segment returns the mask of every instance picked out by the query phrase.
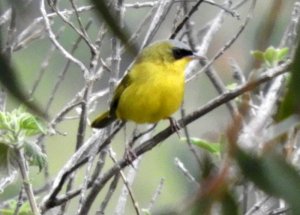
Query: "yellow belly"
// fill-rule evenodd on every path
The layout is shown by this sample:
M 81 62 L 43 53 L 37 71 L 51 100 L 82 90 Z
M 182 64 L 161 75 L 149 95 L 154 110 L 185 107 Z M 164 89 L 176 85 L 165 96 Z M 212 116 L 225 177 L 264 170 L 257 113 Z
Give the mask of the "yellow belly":
M 154 123 L 159 121 L 159 120 L 167 118 L 177 111 L 180 106 L 182 102 L 184 91 L 184 71 L 180 71 L 179 73 L 166 73 L 162 75 L 161 73 L 151 74 L 152 76 L 139 81 L 135 81 L 129 86 L 125 89 L 120 98 L 116 112 L 117 118 L 124 120 L 128 120 L 133 121 L 137 123 Z

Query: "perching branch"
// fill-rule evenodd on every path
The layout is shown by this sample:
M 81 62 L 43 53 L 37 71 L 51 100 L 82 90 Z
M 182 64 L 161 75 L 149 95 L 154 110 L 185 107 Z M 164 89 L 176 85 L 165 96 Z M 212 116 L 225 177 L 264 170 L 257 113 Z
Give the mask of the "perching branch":
M 184 118 L 178 121 L 179 126 L 182 127 L 193 122 L 216 108 L 237 97 L 241 95 L 246 92 L 253 90 L 260 85 L 270 80 L 287 72 L 291 62 L 287 61 L 281 65 L 278 65 L 277 67 L 270 69 L 258 78 L 239 86 L 234 90 L 225 93 L 217 97 L 209 102 L 205 105 L 189 114 Z M 140 145 L 133 149 L 133 152 L 137 157 L 129 161 L 125 158 L 120 160 L 112 167 L 105 173 L 102 176 L 101 180 L 95 182 L 91 182 L 89 188 L 92 184 L 97 193 L 102 189 L 109 179 L 119 172 L 119 169 L 122 169 L 131 164 L 136 158 L 150 150 L 157 145 L 162 142 L 169 137 L 174 133 L 173 129 L 171 127 L 167 127 L 167 128 L 157 134 L 148 140 L 144 142 Z M 56 178 L 57 182 L 54 184 L 60 184 L 59 188 L 55 186 L 53 188 L 56 192 L 45 198 L 41 206 L 43 212 L 51 208 L 59 205 L 63 203 L 71 198 L 73 198 L 79 194 L 81 190 L 74 190 L 69 192 L 68 195 L 57 197 L 57 195 L 64 180 L 68 175 L 78 168 L 83 164 L 88 161 L 85 159 L 80 161 L 82 163 L 76 163 L 66 169 L 64 173 L 60 174 L 60 177 Z M 111 141 L 110 139 L 106 139 L 103 144 Z M 76 152 L 73 157 L 77 157 Z M 68 163 L 72 160 L 72 158 Z

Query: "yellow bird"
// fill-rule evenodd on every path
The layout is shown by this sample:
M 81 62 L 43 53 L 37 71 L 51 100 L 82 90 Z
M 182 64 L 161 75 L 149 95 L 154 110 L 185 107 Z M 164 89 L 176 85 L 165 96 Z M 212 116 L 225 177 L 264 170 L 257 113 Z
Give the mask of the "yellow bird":
M 117 119 L 124 121 L 133 121 L 139 124 L 146 123 L 155 123 L 160 120 L 170 118 L 171 115 L 178 110 L 182 102 L 184 93 L 185 73 L 185 69 L 188 63 L 194 59 L 195 55 L 186 45 L 181 42 L 173 40 L 166 40 L 153 43 L 142 50 L 142 51 L 126 76 L 124 77 L 115 90 L 109 110 L 99 115 L 92 123 L 92 128 L 103 128 Z

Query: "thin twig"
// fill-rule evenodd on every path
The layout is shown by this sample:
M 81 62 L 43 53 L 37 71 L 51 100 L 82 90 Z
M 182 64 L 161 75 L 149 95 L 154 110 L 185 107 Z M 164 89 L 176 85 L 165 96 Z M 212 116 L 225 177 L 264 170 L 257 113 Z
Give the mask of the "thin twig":
M 281 208 L 273 210 L 267 214 L 270 215 L 282 215 L 283 214 L 284 215 L 288 213 L 286 212 L 288 212 L 292 209 L 288 207 L 284 207 L 286 208 Z
M 50 61 L 56 49 L 57 48 L 53 45 L 52 45 L 47 53 L 45 58 L 42 62 L 40 67 L 40 71 L 38 72 L 38 76 L 36 80 L 35 80 L 32 88 L 30 94 L 29 92 L 30 97 L 33 97 L 33 95 L 35 92 L 38 86 L 41 82 L 41 80 L 47 69 L 49 65 L 49 61 Z M 65 28 L 64 26 L 60 28 L 56 34 L 56 38 L 58 39 L 60 34 L 65 30 Z
M 90 40 L 85 30 L 80 30 L 71 22 L 62 14 L 60 10 L 59 10 L 54 6 L 52 6 L 52 8 L 62 20 L 74 30 L 83 40 L 90 49 L 90 50 L 93 54 L 95 51 L 95 47 Z M 77 18 L 78 12 L 77 10 L 76 10 L 74 10 Z M 82 24 L 80 20 L 81 25 L 79 26 L 81 27 Z M 79 18 L 78 18 L 79 20 L 81 19 Z M 83 29 L 85 28 L 83 27 L 82 27 Z M 49 34 L 49 29 L 48 32 Z M 66 52 L 65 53 L 66 55 Z
M 122 172 L 121 168 L 119 173 L 123 181 L 124 185 L 125 185 L 130 197 L 133 204 L 134 208 L 136 212 L 136 214 L 140 215 L 141 213 L 139 208 L 138 203 L 135 199 L 135 198 L 131 189 L 131 185 L 128 181 L 123 171 Z M 111 149 L 109 150 L 109 154 L 114 163 L 118 162 L 117 161 L 114 155 L 114 151 L 113 153 Z M 137 159 L 136 161 L 140 160 L 141 159 Z M 133 182 L 132 179 L 131 182 Z
M 181 162 L 179 158 L 175 157 L 174 161 L 176 166 L 179 168 L 184 175 L 189 181 L 194 183 L 196 185 L 196 189 L 197 189 L 201 186 L 200 185 L 192 175 L 187 169 L 183 163 L 184 162 Z
M 136 177 L 141 160 L 142 162 L 142 157 L 140 157 L 134 161 L 129 168 L 128 173 L 127 171 L 126 177 L 128 184 L 127 186 L 125 183 L 121 191 L 118 201 L 116 205 L 114 214 L 117 215 L 121 215 L 125 211 L 126 203 L 128 198 L 128 194 L 130 194 L 128 189 L 128 185 L 131 187 Z M 151 138 L 153 129 L 152 128 L 156 126 L 154 125 L 155 126 L 148 125 L 150 126 L 147 126 L 146 132 L 141 132 L 144 133 L 144 134 L 139 142 L 139 144 L 148 139 Z M 135 142 L 133 140 L 135 135 L 133 131 L 133 136 L 132 141 L 128 141 L 130 142 L 125 146 L 127 147 L 125 150 L 123 157 L 128 159 L 128 157 L 133 147 Z M 132 197 L 131 200 L 133 201 Z M 135 202 L 132 203 L 135 204 Z
M 186 138 L 188 146 L 191 152 L 195 158 L 200 168 L 202 165 L 202 163 L 200 158 L 194 146 L 192 145 L 189 133 L 187 126 L 184 126 L 183 128 L 184 134 Z M 186 114 L 185 111 L 184 107 L 182 105 L 181 112 L 181 118 L 184 118 Z
M 151 212 L 152 209 L 156 201 L 160 195 L 162 191 L 164 184 L 165 180 L 166 179 L 162 178 L 161 179 L 158 186 L 155 191 L 147 208 L 147 211 Z
M 244 215 L 249 215 L 253 214 L 261 208 L 270 198 L 269 196 L 266 197 L 261 200 L 261 201 L 256 203 L 253 207 L 249 209 L 247 213 Z
M 68 72 L 71 65 L 71 60 L 68 59 L 65 65 L 60 73 L 57 77 L 57 79 L 54 85 L 52 90 L 48 101 L 46 105 L 46 112 L 48 112 L 51 106 L 56 94 L 57 93 L 60 86 L 62 84 L 65 77 L 67 73 Z M 75 41 L 71 49 L 70 54 L 73 55 L 78 48 L 81 41 L 82 41 L 82 37 L 79 36 Z M 89 29 L 92 23 L 91 19 L 87 24 L 86 27 L 86 29 Z
M 108 204 L 111 199 L 111 198 L 117 187 L 117 185 L 120 179 L 120 174 L 116 174 L 113 179 L 104 198 L 102 202 L 101 203 L 100 208 L 97 212 L 96 215 L 103 215 L 105 214 L 105 210 Z
M 132 140 L 130 141 L 128 145 L 133 145 L 134 142 L 140 138 L 148 133 L 152 132 L 155 128 L 156 128 L 157 124 L 158 123 L 154 124 L 149 128 L 146 129 L 146 130 L 139 133 L 134 133 Z
M 171 34 L 169 38 L 172 39 L 174 39 L 182 28 L 183 28 L 185 24 L 190 18 L 197 10 L 200 4 L 204 2 L 204 0 L 199 0 L 191 9 L 189 12 L 184 18 L 178 25 L 175 29 L 173 33 Z
M 19 192 L 18 198 L 17 201 L 16 207 L 14 211 L 14 214 L 12 215 L 18 215 L 21 207 L 23 204 L 23 197 L 24 187 L 22 186 L 20 191 Z
M 70 0 L 71 5 L 74 11 L 75 11 L 75 15 L 77 19 L 77 21 L 80 27 L 81 31 L 86 38 L 88 38 L 88 40 L 90 40 L 88 35 L 86 31 L 86 29 L 83 24 L 79 13 L 77 9 L 79 7 L 75 4 L 74 0 Z
M 239 138 L 239 141 L 242 146 L 252 149 L 260 149 L 264 146 L 260 145 L 265 142 L 265 139 L 269 139 L 270 135 L 270 132 L 265 132 L 270 124 L 270 117 L 274 114 L 275 108 L 278 103 L 278 99 L 284 86 L 285 81 L 284 76 L 279 76 L 273 80 L 268 84 L 270 85 L 263 96 L 262 101 L 258 108 L 258 110 L 255 115 L 255 116 L 250 119 L 248 123 L 244 127 Z M 290 23 L 291 23 L 287 28 L 285 33 L 282 38 L 281 45 L 285 45 L 288 41 L 285 35 L 288 34 L 293 34 L 295 30 L 297 32 L 300 27 L 299 21 L 300 17 L 300 12 L 298 11 L 297 13 L 293 12 Z M 298 42 L 296 37 L 294 35 L 293 39 L 293 43 L 289 43 L 291 51 L 293 54 L 294 44 Z
M 11 7 L 11 18 L 7 33 L 7 38 L 5 47 L 5 51 L 4 52 L 8 60 L 10 61 L 11 59 L 12 52 L 13 48 L 13 44 L 15 40 L 16 34 L 16 11 L 17 7 L 16 2 L 12 2 Z
M 4 24 L 10 20 L 11 19 L 12 9 L 10 8 L 8 9 L 2 14 L 1 13 L 0 20 L 0 26 Z
M 16 157 L 17 161 L 20 171 L 25 192 L 26 192 L 28 199 L 33 215 L 40 215 L 40 212 L 36 202 L 35 197 L 33 191 L 32 185 L 30 182 L 28 166 L 27 162 L 22 151 L 19 151 L 22 149 L 15 149 Z
M 134 43 L 141 34 L 143 29 L 147 26 L 147 24 L 151 19 L 154 20 L 154 18 L 153 17 L 157 16 L 156 15 L 155 11 L 159 5 L 160 4 L 155 4 L 158 6 L 153 7 L 148 13 L 145 17 L 143 21 L 141 21 L 141 22 L 137 28 L 136 28 L 135 32 L 133 32 L 131 36 L 128 40 L 128 44 L 131 45 Z M 123 45 L 121 48 L 121 53 L 123 54 L 126 50 L 126 45 Z
M 160 1 L 159 7 L 158 7 L 154 17 L 153 18 L 153 19 L 145 36 L 141 46 L 141 49 L 145 47 L 154 36 L 157 32 L 160 26 L 166 17 L 166 16 L 171 8 L 173 0 L 167 0 L 163 1 Z
M 81 110 L 79 124 L 77 132 L 76 146 L 75 151 L 76 151 L 80 148 L 84 141 L 85 132 L 87 124 L 87 101 L 90 93 L 91 87 L 92 86 L 87 86 L 83 98 L 83 100 L 81 104 Z M 75 171 L 70 178 L 68 183 L 67 186 L 66 192 L 67 192 L 72 189 L 73 184 L 75 177 Z M 61 208 L 61 214 L 65 214 L 64 213 L 67 207 L 67 204 L 64 204 Z M 87 175 L 86 176 L 87 178 Z
M 83 73 L 86 78 L 88 77 L 88 70 L 84 64 L 79 60 L 77 59 L 64 48 L 56 39 L 55 35 L 52 30 L 51 27 L 51 25 L 46 11 L 44 1 L 46 0 L 41 0 L 40 9 L 45 24 L 46 30 L 50 39 L 55 46 L 56 46 L 58 50 L 60 50 L 64 57 L 65 57 L 71 61 L 75 64 L 81 69 Z
M 88 163 L 86 168 L 84 180 L 82 185 L 81 190 L 80 196 L 78 209 L 77 210 L 77 214 L 79 215 L 85 206 L 86 199 L 88 198 L 87 191 L 88 190 L 90 181 L 95 180 L 97 180 L 97 177 L 100 177 L 101 170 L 103 167 L 103 165 L 102 164 L 97 162 L 98 166 L 97 167 L 92 174 L 91 174 L 94 161 L 98 152 L 97 148 L 99 147 L 100 141 L 95 141 L 97 142 L 91 150 L 90 154 L 88 158 Z M 103 154 L 101 151 L 102 156 L 98 157 L 101 159 L 103 159 L 105 158 L 107 153 L 107 149 L 105 147 Z M 102 161 L 104 165 L 104 160 L 102 160 Z
M 203 37 L 202 42 L 200 46 L 196 48 L 197 50 L 197 55 L 200 56 L 206 56 L 207 54 L 208 49 L 214 37 L 221 27 L 222 22 L 223 24 L 225 14 L 226 14 L 224 10 L 221 10 L 218 15 L 214 18 Z M 212 68 L 214 67 L 209 67 L 205 72 L 208 77 L 216 89 L 219 94 L 223 93 L 227 90 L 226 87 L 216 71 Z M 236 105 L 232 102 L 228 102 L 226 105 L 229 110 L 233 118 L 238 111 Z M 205 67 L 207 61 L 203 60 L 199 60 L 201 66 Z M 230 1 L 226 0 L 225 3 L 226 6 L 230 5 Z
M 54 205 L 57 200 L 56 196 L 62 188 L 68 176 L 79 168 L 84 164 L 89 161 L 90 154 L 93 150 L 95 146 L 99 149 L 94 151 L 99 152 L 103 150 L 108 146 L 112 139 L 124 125 L 124 123 L 122 123 L 115 128 L 107 138 L 100 146 L 96 145 L 98 139 L 103 139 L 104 134 L 103 129 L 97 132 L 87 140 L 85 144 L 77 151 L 73 155 L 61 170 L 54 181 L 52 187 L 47 196 L 46 196 L 41 204 L 41 209 L 42 211 Z M 70 199 L 70 198 L 74 197 L 72 192 L 70 191 L 66 198 Z M 76 195 L 80 194 L 81 188 L 80 190 Z M 89 182 L 88 187 L 92 186 Z
M 252 4 L 251 5 L 247 16 L 244 22 L 240 27 L 237 33 L 221 48 L 206 64 L 200 71 L 194 74 L 186 80 L 188 82 L 195 78 L 204 71 L 206 71 L 219 57 L 223 55 L 225 51 L 231 47 L 233 43 L 234 43 L 244 30 L 247 25 L 251 19 L 252 18 L 252 14 L 256 4 L 256 0 L 252 0 Z

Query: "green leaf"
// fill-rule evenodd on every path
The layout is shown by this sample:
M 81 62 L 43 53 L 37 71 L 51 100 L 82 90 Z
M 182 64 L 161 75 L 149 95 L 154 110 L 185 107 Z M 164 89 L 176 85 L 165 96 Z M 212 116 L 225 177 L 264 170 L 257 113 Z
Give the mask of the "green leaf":
M 31 136 L 43 133 L 46 133 L 45 130 L 38 120 L 32 115 L 28 113 L 26 114 L 24 114 L 20 119 L 20 129 L 23 129 L 25 133 L 27 136 Z
M 10 171 L 9 156 L 9 150 L 10 148 L 6 144 L 0 143 L 0 178 L 1 178 L 6 175 L 8 175 Z
M 251 51 L 251 55 L 258 60 L 263 61 L 265 61 L 264 54 L 263 52 L 258 50 L 253 50 L 255 51 Z
M 0 112 L 0 129 L 6 129 L 4 130 L 10 129 L 10 126 L 8 122 L 9 120 L 9 116 L 7 116 L 7 114 L 3 112 Z
M 22 139 L 24 138 L 20 138 L 20 135 L 25 134 L 25 136 L 31 136 L 43 133 L 46 133 L 45 129 L 37 118 L 31 114 L 25 111 L 24 108 L 17 108 L 19 109 L 14 109 L 11 113 L 7 112 L 0 112 L 0 129 L 7 130 L 11 131 L 12 132 L 16 134 L 14 135 L 19 137 L 19 138 L 16 139 Z
M 211 153 L 216 154 L 220 154 L 221 150 L 221 144 L 219 143 L 215 143 L 207 141 L 202 139 L 196 138 L 190 138 L 192 144 L 197 146 L 201 148 L 202 149 L 206 150 Z M 184 141 L 188 140 L 185 138 L 180 139 Z
M 238 203 L 237 202 L 233 195 L 228 191 L 224 191 L 226 192 L 224 193 L 221 201 L 222 207 L 222 215 L 235 215 L 242 214 L 239 211 Z
M 47 164 L 47 158 L 46 154 L 43 153 L 41 149 L 37 144 L 29 142 L 25 142 L 24 147 L 24 149 L 27 161 L 29 161 L 30 165 L 35 166 L 37 166 L 39 169 L 40 172 Z
M 276 49 L 272 46 L 268 48 L 267 49 L 264 53 L 264 56 L 265 62 L 269 64 L 269 65 L 273 65 L 273 64 L 276 59 L 276 54 L 277 56 Z
M 226 87 L 227 90 L 235 90 L 237 88 L 238 84 L 236 83 L 230 83 L 232 84 L 228 84 Z
M 3 189 L 14 181 L 16 174 L 16 169 L 12 163 L 10 159 L 11 148 L 7 145 L 2 143 L 0 143 L 0 191 L 4 190 Z
M 287 55 L 289 50 L 290 49 L 286 47 L 278 50 L 277 51 L 277 61 L 282 61 Z
M 254 183 L 258 187 L 265 192 L 271 195 L 284 199 L 288 203 L 291 208 L 293 214 L 300 214 L 300 195 L 299 197 L 300 189 L 300 176 L 295 168 L 284 160 L 283 158 L 273 154 L 269 153 L 261 157 L 250 155 L 239 149 L 238 148 L 236 155 L 237 160 L 240 167 L 242 171 L 246 178 Z
M 300 80 L 300 60 L 299 62 L 300 56 L 300 44 L 299 42 L 291 67 L 291 75 L 288 80 L 289 80 L 287 84 L 287 91 L 279 107 L 276 115 L 276 119 L 277 121 L 281 121 L 285 119 L 294 114 L 300 114 L 300 84 L 299 86 Z
M 147 215 L 151 215 L 151 214 L 150 210 L 146 208 L 142 208 L 141 210 L 143 214 Z
M 276 49 L 271 46 L 266 49 L 265 52 L 264 52 L 257 50 L 251 52 L 252 56 L 258 60 L 263 61 L 268 67 L 272 67 L 275 66 L 281 61 L 285 58 L 288 53 L 289 49 L 285 47 L 286 48 Z
M 11 200 L 9 203 L 9 208 L 4 209 L 0 209 L 1 215 L 13 215 L 15 212 L 15 210 L 17 206 L 17 201 L 15 200 Z M 27 201 L 23 203 L 19 209 L 19 211 L 18 215 L 33 215 L 32 211 L 31 210 L 30 205 L 28 201 Z

